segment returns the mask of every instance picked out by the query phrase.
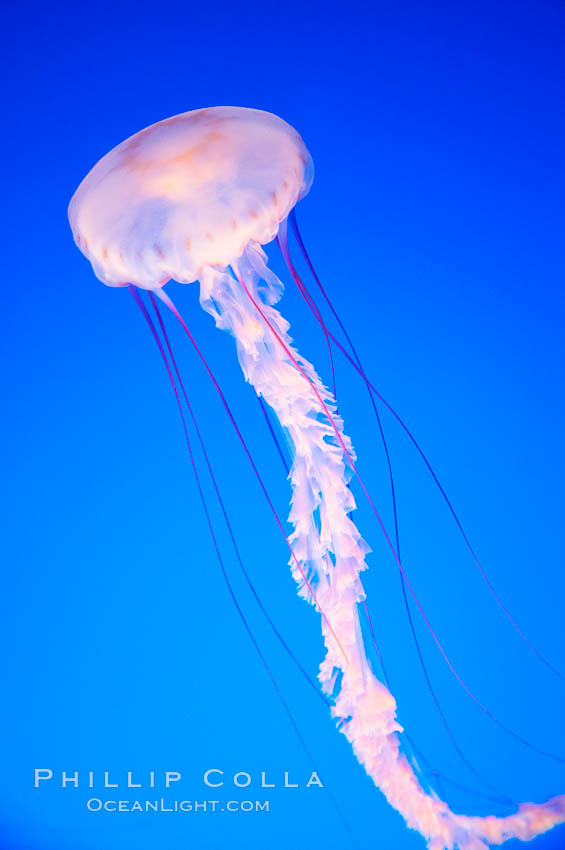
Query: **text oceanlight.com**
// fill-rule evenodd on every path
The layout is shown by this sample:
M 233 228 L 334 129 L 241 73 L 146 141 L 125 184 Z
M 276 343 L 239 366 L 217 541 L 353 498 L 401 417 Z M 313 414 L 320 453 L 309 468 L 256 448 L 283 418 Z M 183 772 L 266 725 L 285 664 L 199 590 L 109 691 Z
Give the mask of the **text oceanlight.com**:
M 199 801 L 185 800 L 173 800 L 169 801 L 162 798 L 155 800 L 102 800 L 98 798 L 90 798 L 85 805 L 90 812 L 114 812 L 127 813 L 140 812 L 144 813 L 155 812 L 173 813 L 246 812 L 270 812 L 270 801 L 232 800 L 224 802 L 219 800 L 203 800 Z

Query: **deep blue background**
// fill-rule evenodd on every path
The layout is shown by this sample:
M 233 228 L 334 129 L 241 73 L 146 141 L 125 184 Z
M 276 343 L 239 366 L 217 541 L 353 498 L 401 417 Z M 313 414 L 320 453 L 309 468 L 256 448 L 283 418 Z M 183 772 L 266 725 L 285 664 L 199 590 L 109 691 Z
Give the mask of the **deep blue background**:
M 84 810 L 88 790 L 32 789 L 32 770 L 183 770 L 185 783 L 175 796 L 205 799 L 200 774 L 208 767 L 305 776 L 309 765 L 228 597 L 206 532 L 166 374 L 145 326 L 128 293 L 102 287 L 73 243 L 65 214 L 69 198 L 88 169 L 110 148 L 145 125 L 179 112 L 214 104 L 248 105 L 276 112 L 300 130 L 316 162 L 316 182 L 297 212 L 311 254 L 375 382 L 412 427 L 431 458 L 494 583 L 521 626 L 556 665 L 563 660 L 563 392 L 564 4 L 557 0 L 436 2 L 205 4 L 109 2 L 8 5 L 3 12 L 4 218 L 2 337 L 3 588 L 4 751 L 1 778 L 1 848 L 55 850 L 260 847 L 337 850 L 349 845 L 326 795 L 316 789 L 272 792 L 270 815 L 93 815 Z M 466 681 L 497 716 L 539 745 L 565 756 L 563 685 L 538 662 L 500 614 L 417 456 L 390 416 L 384 416 L 398 481 L 401 534 L 406 568 L 437 631 Z M 287 552 L 206 375 L 180 334 L 171 330 L 249 570 L 268 608 L 312 676 L 322 656 L 318 617 L 298 598 L 286 564 Z M 241 580 L 222 531 L 220 537 L 239 596 L 323 774 L 364 848 L 423 848 L 375 790 L 318 700 L 277 645 Z M 397 570 L 359 493 L 360 528 L 374 549 L 365 583 L 402 721 L 438 770 L 465 786 L 481 790 L 449 745 L 427 691 L 403 611 Z M 453 680 L 419 619 L 416 624 L 441 702 L 462 747 L 482 774 L 516 800 L 540 800 L 565 790 L 564 766 L 522 748 L 484 717 Z M 244 427 L 281 514 L 287 515 L 288 486 L 252 392 L 239 374 L 232 343 L 199 308 L 197 286 L 169 285 Z M 337 375 L 340 406 L 359 454 L 359 467 L 390 527 L 390 508 L 383 457 L 363 386 L 341 360 Z M 290 283 L 282 304 L 299 347 L 329 377 L 323 339 Z M 450 787 L 449 801 L 459 812 L 509 812 Z M 564 846 L 563 828 L 535 841 L 536 849 Z M 249 793 L 226 791 L 224 798 L 263 798 L 258 788 Z

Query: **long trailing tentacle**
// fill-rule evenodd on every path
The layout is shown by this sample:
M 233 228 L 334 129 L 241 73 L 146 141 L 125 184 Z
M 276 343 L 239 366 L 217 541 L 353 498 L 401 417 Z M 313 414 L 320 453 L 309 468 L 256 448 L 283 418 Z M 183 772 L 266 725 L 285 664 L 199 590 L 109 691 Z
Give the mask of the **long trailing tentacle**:
M 184 433 L 193 473 L 211 537 L 221 570 L 223 578 L 234 606 L 285 711 L 301 745 L 314 771 L 319 774 L 317 770 L 315 761 L 290 708 L 265 657 L 240 605 L 225 567 L 198 472 L 179 395 L 167 357 L 156 329 L 136 287 L 130 285 L 128 288 L 148 324 L 157 345 L 165 366 L 175 397 L 182 423 Z M 348 822 L 329 788 L 324 784 L 324 788 L 332 805 L 343 824 L 352 842 L 353 846 L 359 849 L 359 845 Z M 180 376 L 175 364 L 175 370 L 180 382 Z M 186 401 L 189 406 L 188 400 L 185 394 Z
M 207 450 L 183 381 L 180 374 L 167 331 L 156 300 L 154 295 L 150 290 L 149 295 L 168 353 L 197 436 L 208 471 L 228 532 L 237 560 L 246 582 L 273 632 L 297 668 L 315 692 L 327 706 L 332 705 L 325 695 L 321 692 L 302 665 L 275 624 L 263 603 L 244 563 L 235 536 L 224 501 L 221 495 Z
M 374 405 L 374 396 L 384 405 L 400 425 L 418 452 L 449 510 L 472 558 L 497 603 L 515 630 L 543 664 L 565 683 L 565 676 L 548 660 L 519 627 L 500 598 L 476 554 L 452 503 L 448 497 L 431 464 L 417 440 L 401 417 L 379 392 L 363 370 L 357 352 L 345 327 L 318 276 L 307 252 L 297 224 L 295 210 L 288 215 L 292 228 L 303 256 L 321 293 L 344 335 L 353 354 L 352 357 L 325 324 L 319 310 L 313 308 L 313 302 L 306 286 L 302 280 L 298 281 L 293 275 L 294 280 L 313 313 L 321 325 L 325 336 L 333 342 L 365 382 Z

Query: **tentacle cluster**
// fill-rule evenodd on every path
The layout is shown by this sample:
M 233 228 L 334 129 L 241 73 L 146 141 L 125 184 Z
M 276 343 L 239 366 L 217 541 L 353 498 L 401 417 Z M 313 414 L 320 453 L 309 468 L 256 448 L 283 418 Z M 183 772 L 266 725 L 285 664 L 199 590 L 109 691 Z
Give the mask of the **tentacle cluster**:
M 267 266 L 266 256 L 258 244 L 251 241 L 233 266 L 237 276 L 216 267 L 205 267 L 200 277 L 202 307 L 212 315 L 218 327 L 231 333 L 236 339 L 238 358 L 245 377 L 271 407 L 287 434 L 295 454 L 289 477 L 293 493 L 289 520 L 294 528 L 289 539 L 300 568 L 292 558 L 290 564 L 300 595 L 323 610 L 322 631 L 327 652 L 319 672 L 321 687 L 335 701 L 331 711 L 362 765 L 393 807 L 401 813 L 409 826 L 424 835 L 431 850 L 481 850 L 512 837 L 531 838 L 565 820 L 565 797 L 559 797 L 540 805 L 523 804 L 513 816 L 476 818 L 454 814 L 444 802 L 422 788 L 411 766 L 400 749 L 394 696 L 374 675 L 365 654 L 357 606 L 365 597 L 359 574 L 367 567 L 365 557 L 369 549 L 349 515 L 356 505 L 348 483 L 352 475 L 347 455 L 355 462 L 354 452 L 333 398 L 311 365 L 293 346 L 288 323 L 274 306 L 281 297 L 283 285 Z M 252 298 L 261 304 L 262 317 L 236 277 L 242 278 Z M 298 370 L 287 352 L 291 353 L 310 382 Z M 337 440 L 334 425 L 338 429 L 343 445 Z

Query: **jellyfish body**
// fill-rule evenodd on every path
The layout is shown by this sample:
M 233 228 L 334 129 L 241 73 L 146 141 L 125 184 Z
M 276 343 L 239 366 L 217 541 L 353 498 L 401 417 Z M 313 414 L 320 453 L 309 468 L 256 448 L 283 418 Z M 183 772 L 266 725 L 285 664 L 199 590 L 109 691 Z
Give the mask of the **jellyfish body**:
M 320 611 L 326 654 L 318 673 L 321 687 L 332 703 L 332 714 L 368 774 L 409 826 L 422 834 L 432 850 L 480 850 L 513 837 L 530 839 L 565 820 L 565 795 L 540 804 L 524 804 L 510 817 L 470 817 L 452 812 L 446 803 L 422 787 L 407 757 L 401 752 L 395 700 L 388 688 L 373 674 L 364 645 L 357 606 L 366 599 L 360 577 L 369 548 L 350 516 L 356 505 L 348 482 L 356 472 L 354 451 L 333 398 L 312 365 L 299 354 L 288 335 L 289 325 L 276 308 L 284 287 L 270 269 L 261 246 L 285 231 L 287 215 L 310 188 L 313 170 L 310 156 L 299 134 L 282 119 L 262 111 L 232 107 L 219 107 L 186 113 L 152 125 L 111 150 L 88 174 L 71 200 L 69 216 L 75 240 L 103 282 L 113 286 L 130 284 L 153 291 L 174 309 L 162 286 L 171 278 L 181 282 L 200 281 L 200 304 L 214 319 L 217 326 L 233 335 L 243 375 L 274 412 L 292 444 L 290 565 L 301 595 Z
M 77 244 L 92 263 L 95 273 L 104 283 L 115 286 L 131 283 L 152 290 L 171 278 L 187 284 L 199 278 L 203 269 L 209 266 L 227 267 L 251 242 L 265 244 L 276 237 L 280 223 L 310 187 L 313 172 L 312 161 L 298 133 L 279 117 L 257 110 L 226 107 L 192 111 L 154 124 L 121 143 L 97 163 L 77 189 L 69 208 L 69 218 Z

